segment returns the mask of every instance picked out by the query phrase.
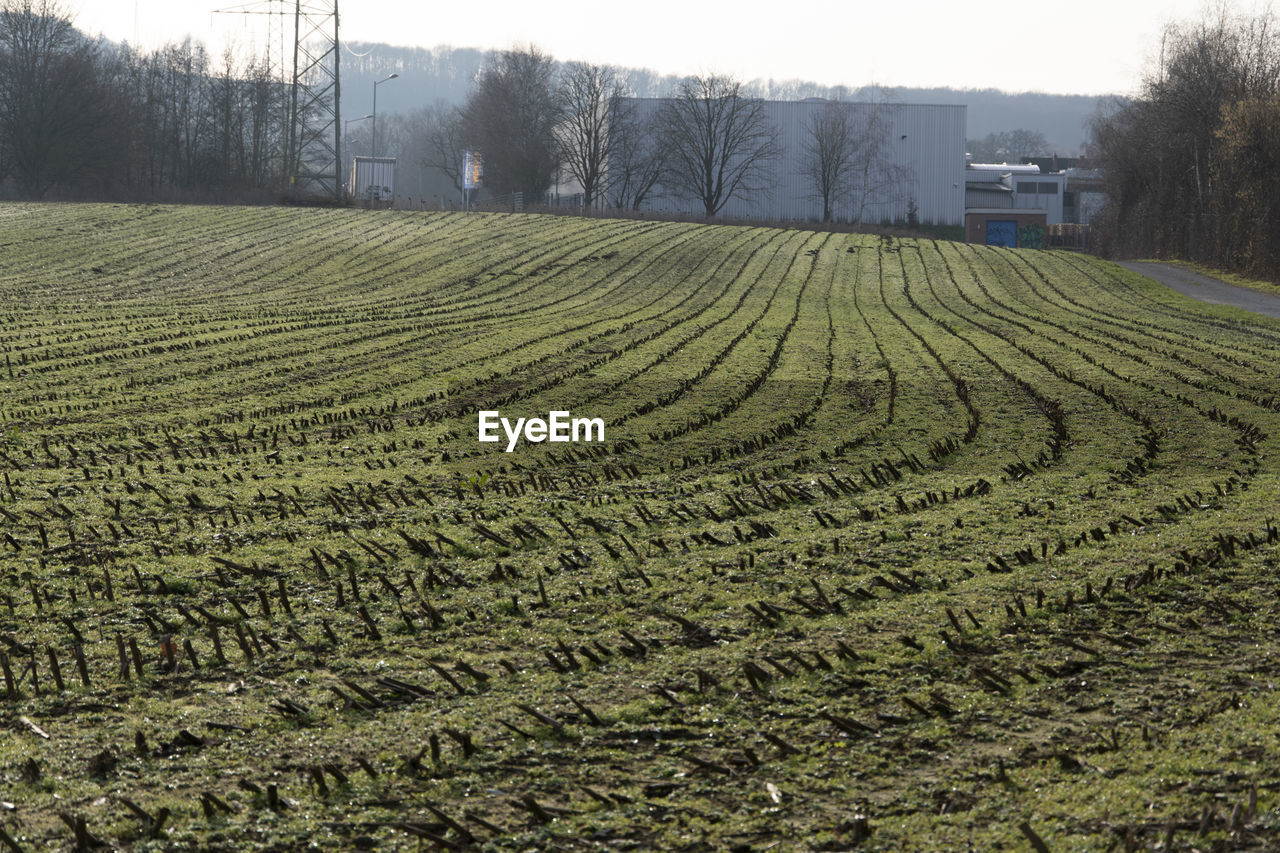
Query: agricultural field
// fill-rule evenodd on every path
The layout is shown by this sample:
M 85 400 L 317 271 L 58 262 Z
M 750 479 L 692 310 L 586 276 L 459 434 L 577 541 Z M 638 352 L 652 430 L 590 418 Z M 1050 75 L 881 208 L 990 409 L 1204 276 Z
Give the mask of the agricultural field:
M 525 215 L 103 205 L 0 205 L 0 630 L 4 730 L 0 738 L 0 849 L 267 850 L 1273 850 L 1280 846 L 1280 545 L 1280 322 L 1194 303 L 1121 268 L 1077 254 L 1006 250 L 868 235 Z M 515 420 L 561 411 L 604 422 L 604 441 L 480 443 L 480 411 Z

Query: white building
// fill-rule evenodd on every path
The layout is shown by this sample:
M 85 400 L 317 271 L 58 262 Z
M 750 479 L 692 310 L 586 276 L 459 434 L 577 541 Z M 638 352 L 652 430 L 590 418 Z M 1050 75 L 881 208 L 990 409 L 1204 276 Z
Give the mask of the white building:
M 864 159 L 869 175 L 834 213 L 838 221 L 874 224 L 915 222 L 924 225 L 964 225 L 966 108 L 961 105 L 944 105 L 847 103 L 812 99 L 803 101 L 765 101 L 766 114 L 779 131 L 781 155 L 775 163 L 772 188 L 728 201 L 718 215 L 726 218 L 774 221 L 816 221 L 822 218 L 822 202 L 811 180 L 804 175 L 805 148 L 812 136 L 810 125 L 820 112 L 833 104 L 854 114 L 856 127 L 877 127 L 876 156 Z M 641 209 L 701 216 L 705 212 L 701 201 L 677 197 L 659 184 Z M 635 99 L 640 118 L 650 117 L 660 108 L 665 99 Z
M 1063 197 L 1064 201 L 1064 221 L 1068 223 L 1089 224 L 1094 216 L 1101 210 L 1107 199 L 1101 175 L 1097 170 L 1073 167 L 1064 170 L 1066 181 Z
M 1037 164 L 969 164 L 965 170 L 966 208 L 972 210 L 993 210 L 1004 209 L 1044 213 L 1046 225 L 1064 223 L 1064 202 L 1067 178 L 1065 172 L 1043 173 Z

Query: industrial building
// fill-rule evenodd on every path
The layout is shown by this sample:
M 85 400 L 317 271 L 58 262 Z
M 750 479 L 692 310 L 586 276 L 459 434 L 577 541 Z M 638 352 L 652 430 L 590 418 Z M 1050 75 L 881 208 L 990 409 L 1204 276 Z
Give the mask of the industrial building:
M 1016 164 L 985 164 L 967 163 L 965 171 L 965 241 L 1007 247 L 1039 247 L 1045 234 L 1056 233 L 1064 226 L 1087 225 L 1094 211 L 1100 208 L 1103 198 L 1101 181 L 1095 172 L 1077 167 L 1070 160 L 1067 168 L 1060 168 L 1059 158 L 1052 157 Z
M 1042 241 L 1046 225 L 1061 223 L 1063 219 L 1063 191 L 1065 180 L 1061 174 L 1042 174 L 1037 164 L 969 164 L 965 167 L 965 238 L 967 242 L 1014 248 Z M 1038 240 L 1029 236 L 1039 234 Z
M 964 222 L 966 121 L 964 105 L 829 102 L 820 98 L 801 101 L 765 101 L 767 116 L 779 132 L 780 156 L 773 164 L 773 186 L 744 198 L 731 198 L 719 213 L 723 218 L 774 221 L 816 221 L 822 218 L 822 203 L 811 180 L 804 175 L 805 148 L 812 136 L 811 126 L 820 111 L 834 104 L 855 114 L 855 127 L 876 127 L 875 138 L 854 168 L 865 176 L 833 214 L 838 221 L 869 224 L 902 223 L 961 226 Z M 705 212 L 699 201 L 680 198 L 659 185 L 641 209 L 698 216 Z M 640 118 L 654 116 L 665 99 L 634 99 Z
M 1066 177 L 1061 173 L 1042 174 L 1039 166 L 1034 164 L 967 164 L 965 171 L 965 209 L 1011 209 L 1043 212 L 1048 225 L 1063 222 L 1063 193 Z
M 1023 163 L 1039 165 L 1041 173 L 1061 173 L 1065 178 L 1062 195 L 1062 223 L 1070 225 L 1088 225 L 1096 212 L 1100 210 L 1106 200 L 1105 186 L 1100 173 L 1082 158 L 1051 156 L 1044 157 L 1023 157 Z

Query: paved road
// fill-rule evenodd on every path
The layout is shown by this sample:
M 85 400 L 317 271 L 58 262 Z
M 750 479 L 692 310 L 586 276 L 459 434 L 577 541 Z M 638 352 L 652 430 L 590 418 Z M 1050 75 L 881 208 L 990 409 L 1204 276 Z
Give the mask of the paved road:
M 1213 278 L 1175 266 L 1150 262 L 1121 262 L 1121 266 L 1149 277 L 1190 297 L 1207 303 L 1233 306 L 1280 319 L 1280 296 L 1273 295 L 1229 284 Z

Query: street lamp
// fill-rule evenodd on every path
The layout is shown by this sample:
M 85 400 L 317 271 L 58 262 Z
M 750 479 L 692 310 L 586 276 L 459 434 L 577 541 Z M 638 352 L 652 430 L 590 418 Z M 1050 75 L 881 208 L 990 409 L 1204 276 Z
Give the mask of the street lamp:
M 357 118 L 344 120 L 343 139 L 344 147 L 348 146 L 347 145 L 349 130 L 349 124 L 373 118 L 373 114 L 371 113 Z
M 398 73 L 393 73 L 382 80 L 376 81 L 373 85 L 373 111 L 371 115 L 372 119 L 372 157 L 376 158 L 377 154 L 376 149 L 376 116 L 377 86 L 390 80 L 398 77 Z
M 366 114 L 366 115 L 353 119 L 344 120 L 343 125 L 343 134 L 342 141 L 344 149 L 348 147 L 349 129 L 349 124 L 373 118 L 372 114 Z M 353 188 L 347 186 L 348 194 Z

